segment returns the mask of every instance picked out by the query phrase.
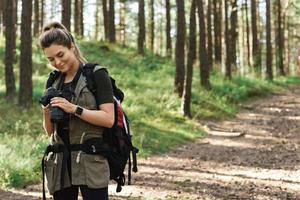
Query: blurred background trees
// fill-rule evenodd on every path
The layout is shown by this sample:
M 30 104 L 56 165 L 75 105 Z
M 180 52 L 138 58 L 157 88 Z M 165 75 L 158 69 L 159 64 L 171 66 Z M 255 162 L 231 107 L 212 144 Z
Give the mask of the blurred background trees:
M 32 87 L 29 80 L 31 71 L 30 66 L 31 50 L 28 46 L 33 38 L 37 38 L 44 25 L 51 21 L 61 21 L 76 37 L 86 39 L 116 43 L 131 47 L 136 47 L 138 53 L 142 55 L 146 52 L 152 52 L 163 57 L 169 57 L 175 60 L 174 73 L 174 91 L 180 96 L 191 93 L 183 90 L 191 90 L 184 84 L 190 84 L 192 72 L 190 67 L 194 66 L 200 69 L 200 86 L 211 89 L 210 74 L 216 72 L 222 73 L 225 78 L 230 80 L 233 75 L 248 76 L 272 80 L 273 77 L 298 74 L 300 64 L 298 43 L 300 38 L 299 27 L 300 2 L 288 0 L 267 1 L 247 0 L 199 0 L 191 1 L 169 0 L 33 0 L 0 0 L 0 30 L 5 39 L 5 62 L 6 98 L 10 99 L 16 94 L 15 77 L 13 70 L 13 64 L 19 62 L 21 71 L 19 93 L 20 101 L 27 105 L 26 101 L 30 101 L 30 89 L 26 91 L 28 87 Z M 20 61 L 15 60 L 16 44 L 19 40 L 21 44 Z M 26 84 L 22 81 L 23 76 L 27 80 Z M 32 8 L 27 8 L 28 4 L 32 4 Z M 192 18 L 195 12 L 195 20 Z

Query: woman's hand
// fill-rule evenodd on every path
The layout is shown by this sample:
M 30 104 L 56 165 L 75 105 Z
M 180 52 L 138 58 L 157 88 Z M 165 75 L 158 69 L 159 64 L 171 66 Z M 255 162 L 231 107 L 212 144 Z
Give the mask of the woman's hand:
M 67 113 L 69 113 L 74 114 L 77 106 L 71 103 L 64 98 L 60 97 L 55 97 L 51 99 L 50 103 L 52 107 L 56 107 L 55 106 L 59 107 L 64 111 Z

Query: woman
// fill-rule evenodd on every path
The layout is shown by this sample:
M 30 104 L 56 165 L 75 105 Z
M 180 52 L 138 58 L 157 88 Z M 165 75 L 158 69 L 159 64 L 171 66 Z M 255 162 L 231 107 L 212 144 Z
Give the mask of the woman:
M 52 143 L 45 156 L 44 161 L 48 190 L 55 200 L 74 200 L 78 198 L 78 189 L 80 189 L 84 200 L 104 200 L 108 199 L 109 168 L 107 160 L 103 156 L 99 155 L 87 154 L 80 150 L 75 150 L 70 147 L 80 144 L 91 138 L 102 138 L 104 128 L 113 126 L 114 120 L 114 110 L 112 86 L 108 74 L 103 70 L 99 70 L 94 73 L 96 85 L 96 95 L 93 95 L 87 88 L 85 77 L 82 74 L 82 68 L 85 62 L 75 42 L 73 37 L 63 25 L 57 22 L 53 22 L 46 26 L 39 38 L 40 44 L 45 56 L 53 67 L 60 72 L 57 79 L 50 85 L 59 91 L 61 95 L 51 98 L 49 105 L 43 106 L 43 126 L 47 134 L 51 137 Z M 65 117 L 59 121 L 51 119 L 51 109 L 57 107 L 63 111 Z

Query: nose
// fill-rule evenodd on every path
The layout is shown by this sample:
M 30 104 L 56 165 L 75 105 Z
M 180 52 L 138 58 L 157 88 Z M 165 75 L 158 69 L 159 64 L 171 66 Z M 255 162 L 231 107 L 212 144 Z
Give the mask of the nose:
M 55 61 L 54 65 L 57 67 L 60 67 L 62 63 L 60 59 L 59 58 L 55 58 L 54 63 Z

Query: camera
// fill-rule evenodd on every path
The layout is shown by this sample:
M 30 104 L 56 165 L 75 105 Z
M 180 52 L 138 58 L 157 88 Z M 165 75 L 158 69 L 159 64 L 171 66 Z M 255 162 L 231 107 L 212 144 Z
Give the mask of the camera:
M 62 122 L 66 120 L 68 116 L 66 112 L 65 112 L 60 108 L 56 106 L 54 107 L 51 106 L 51 103 L 49 108 L 50 110 L 50 118 L 53 123 L 57 123 Z M 50 102 L 50 100 L 54 97 L 63 97 L 63 96 L 62 92 L 53 87 L 51 87 L 47 89 L 45 93 L 41 98 L 39 101 L 43 106 L 47 106 Z

